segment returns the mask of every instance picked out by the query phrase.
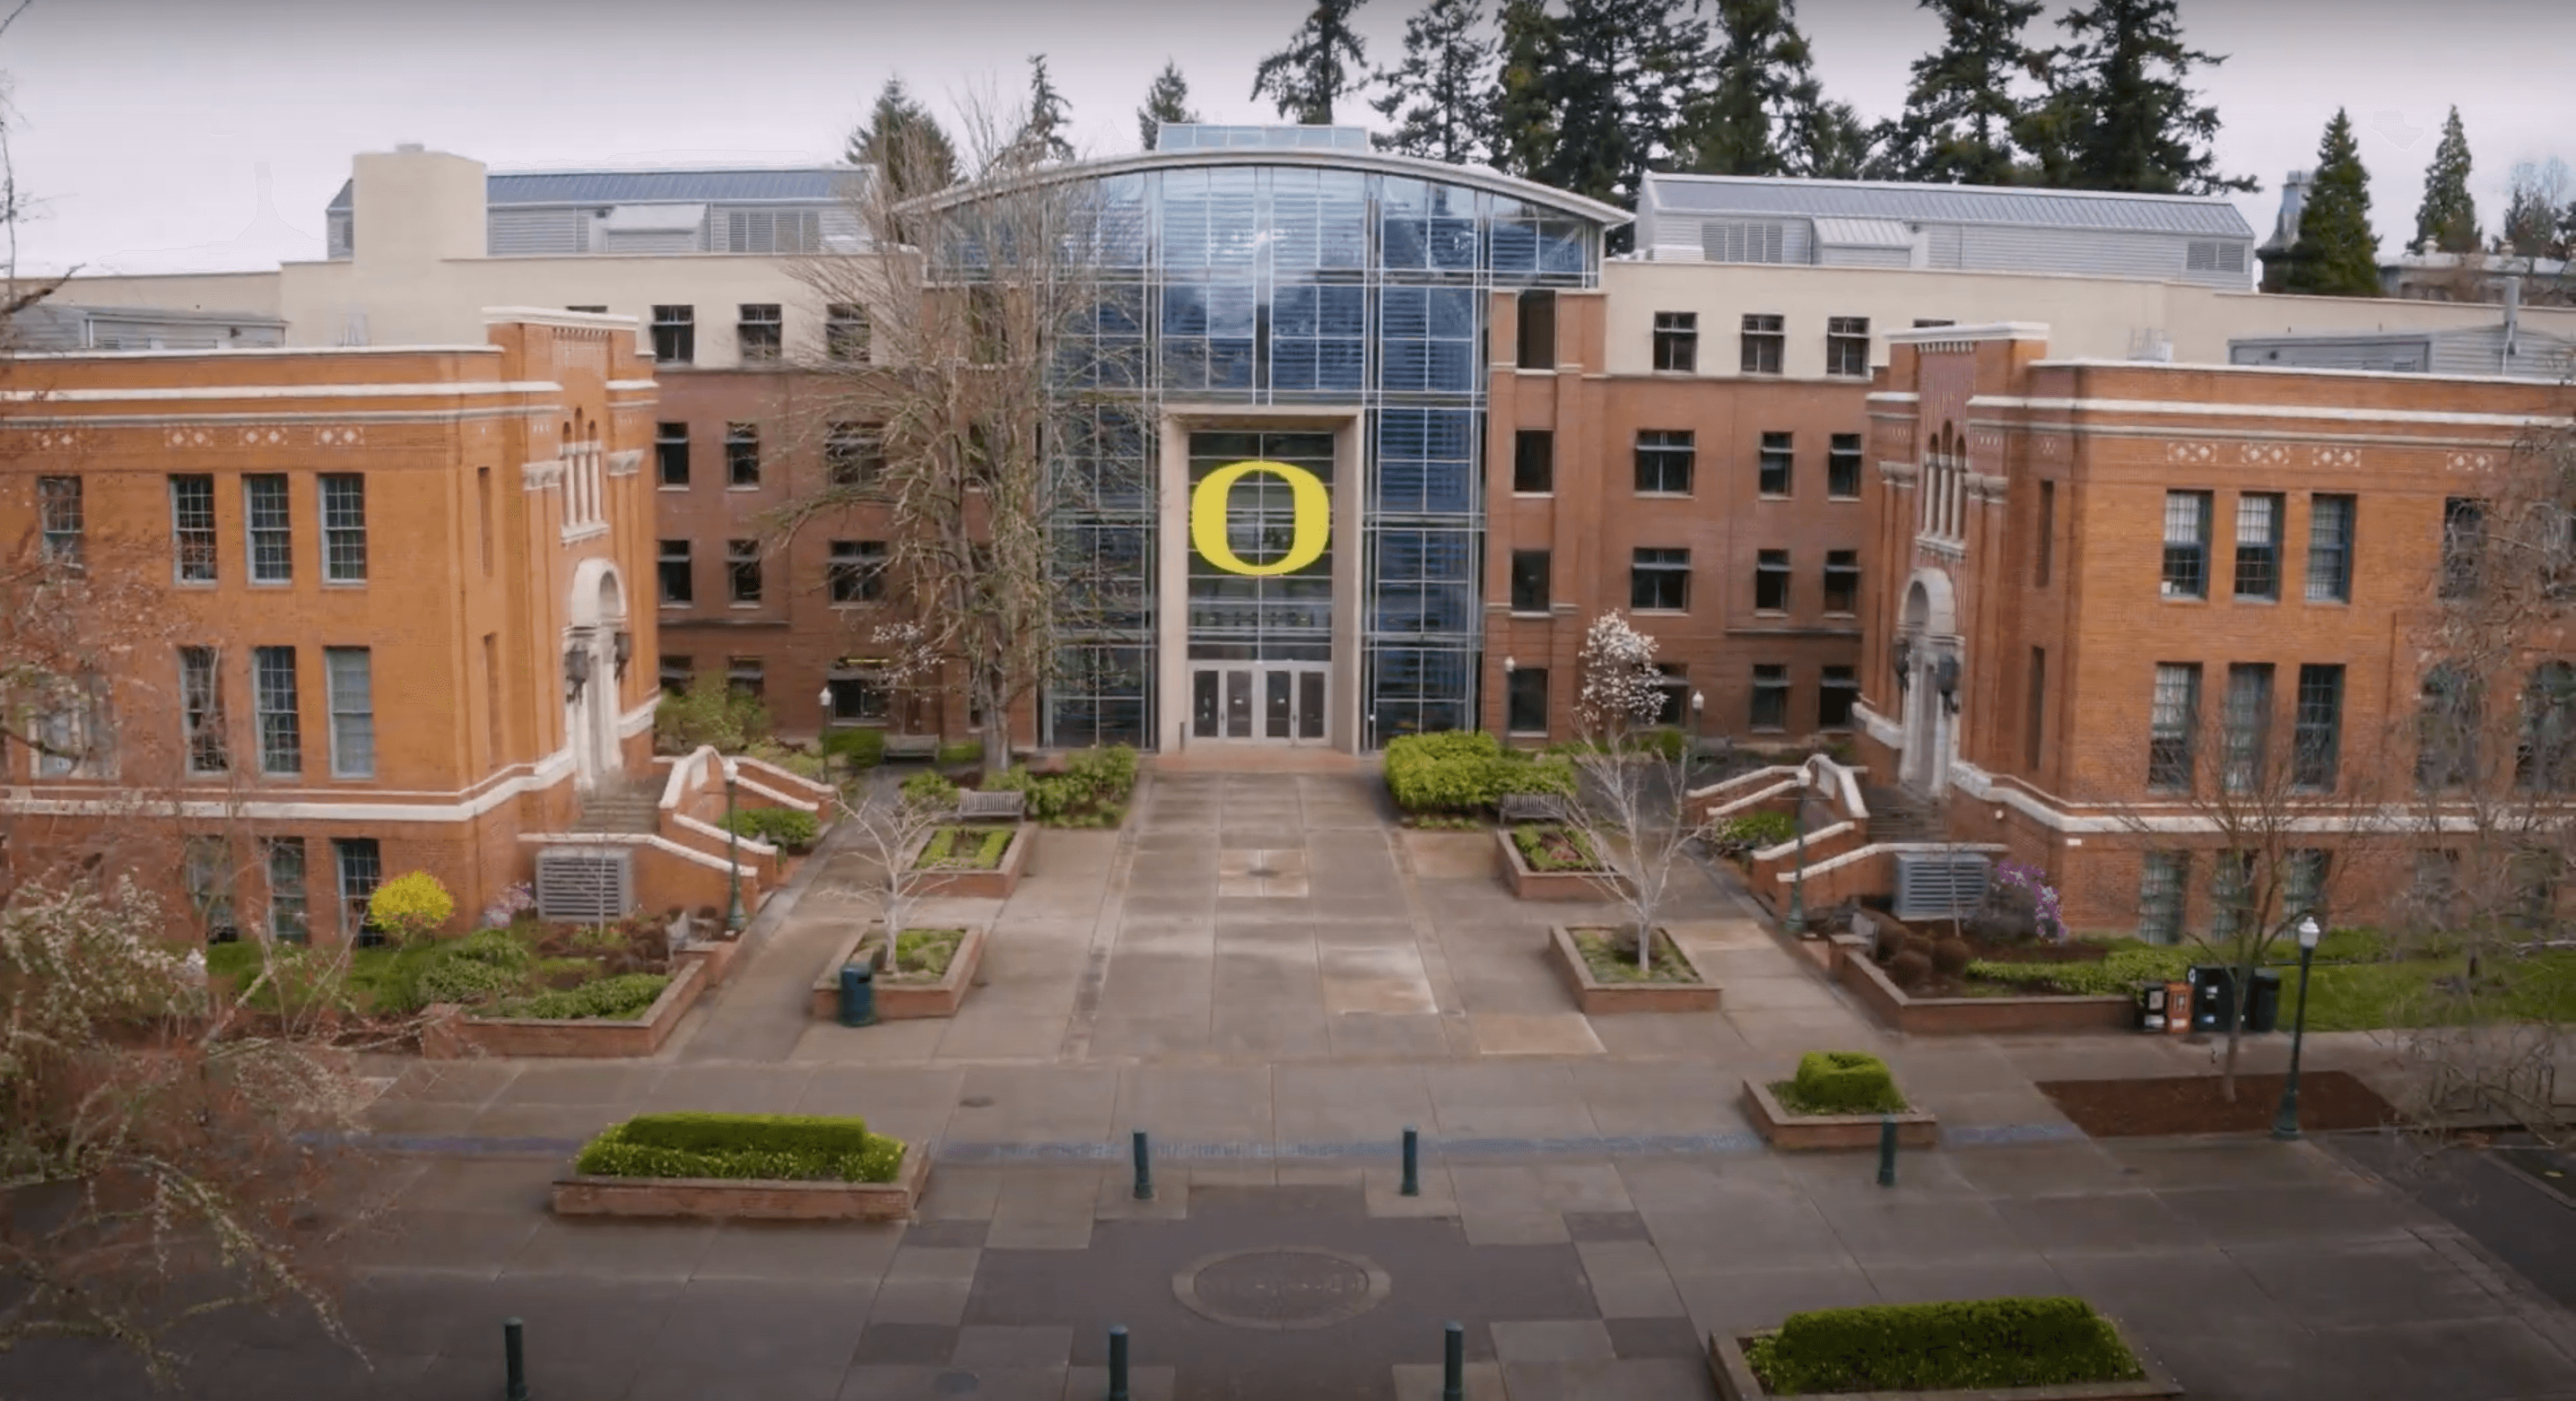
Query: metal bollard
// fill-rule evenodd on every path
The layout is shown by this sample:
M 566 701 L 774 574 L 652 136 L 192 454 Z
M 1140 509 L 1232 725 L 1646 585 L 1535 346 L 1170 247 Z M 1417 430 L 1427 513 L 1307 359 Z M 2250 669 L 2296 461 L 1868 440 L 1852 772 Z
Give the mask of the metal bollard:
M 1882 1115 L 1877 1180 L 1879 1186 L 1892 1188 L 1896 1183 L 1896 1157 L 1898 1142 L 1898 1127 L 1893 1115 Z
M 1408 1126 L 1402 1130 L 1402 1172 L 1399 1192 L 1401 1196 L 1414 1197 L 1419 1195 L 1418 1156 L 1418 1130 Z
M 1463 1369 L 1464 1365 L 1464 1329 L 1461 1323 L 1453 1321 L 1446 1323 L 1444 1331 L 1444 1372 L 1441 1401 L 1464 1401 Z
M 514 1317 L 504 1321 L 505 1349 L 506 1401 L 528 1401 L 530 1395 L 525 1369 L 522 1320 Z
M 1111 1326 L 1108 1331 L 1108 1384 L 1107 1401 L 1130 1401 L 1128 1331 L 1124 1326 Z
M 1140 1129 L 1133 1132 L 1133 1152 L 1134 1174 L 1133 1199 L 1140 1201 L 1153 1200 L 1154 1194 L 1151 1173 L 1151 1158 L 1147 1132 Z
M 845 1027 L 861 1027 L 874 1024 L 877 1019 L 873 1006 L 874 963 L 870 961 L 865 963 L 845 963 L 840 970 L 838 1021 Z

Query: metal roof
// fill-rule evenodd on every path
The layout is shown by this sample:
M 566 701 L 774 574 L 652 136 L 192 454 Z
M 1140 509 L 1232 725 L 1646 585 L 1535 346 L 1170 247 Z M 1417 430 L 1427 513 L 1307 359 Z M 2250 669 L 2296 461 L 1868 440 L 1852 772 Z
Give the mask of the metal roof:
M 2254 232 L 2232 202 L 2222 197 L 2049 190 L 1985 186 L 1648 173 L 1644 183 L 1644 202 L 1656 213 L 1774 216 L 1913 222 L 1990 224 L 2192 235 L 2252 240 Z
M 1586 220 L 1604 228 L 1626 225 L 1634 218 L 1625 209 L 1483 167 L 1458 165 L 1387 152 L 1269 147 L 1244 147 L 1150 152 L 1082 162 L 1043 165 L 1023 174 L 986 182 L 964 183 L 921 198 L 935 208 L 947 208 L 1024 182 L 1045 183 L 1098 179 L 1150 170 L 1263 165 L 1309 167 L 1387 174 L 1478 189 Z
M 843 199 L 847 182 L 861 173 L 848 167 L 819 166 L 801 168 L 536 172 L 492 173 L 487 176 L 487 206 L 610 205 L 625 203 L 830 203 Z M 353 182 L 345 182 L 325 211 L 342 211 L 352 208 Z

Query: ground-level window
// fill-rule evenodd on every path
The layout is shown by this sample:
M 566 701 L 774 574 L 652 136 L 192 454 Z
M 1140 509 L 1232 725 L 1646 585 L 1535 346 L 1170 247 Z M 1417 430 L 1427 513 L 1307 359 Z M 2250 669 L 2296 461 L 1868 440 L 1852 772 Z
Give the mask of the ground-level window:
M 875 723 L 887 720 L 890 713 L 891 692 L 881 674 L 835 670 L 827 681 L 830 694 L 830 721 L 834 723 Z
M 1509 673 L 1506 730 L 1514 734 L 1545 734 L 1548 729 L 1548 698 L 1549 672 L 1547 668 L 1521 667 Z
M 1787 666 L 1758 664 L 1754 666 L 1748 727 L 1758 731 L 1776 731 L 1785 729 L 1789 710 L 1790 688 Z
M 309 901 L 307 883 L 307 851 L 303 837 L 275 837 L 264 841 L 268 891 L 269 935 L 280 942 L 303 944 L 309 941 Z
M 666 694 L 677 696 L 686 693 L 692 681 L 694 672 L 693 658 L 685 654 L 674 654 L 665 652 L 659 656 L 659 679 L 661 688 Z
M 2139 938 L 2148 943 L 2172 944 L 2180 941 L 2183 925 L 2188 859 L 2187 853 L 2168 851 L 2149 851 L 2143 857 L 2139 904 Z
M 1859 691 L 1856 669 L 1848 666 L 1827 666 L 1822 669 L 1819 692 L 1818 721 L 1820 729 L 1833 730 L 1849 728 Z
M 338 838 L 333 841 L 343 928 L 360 947 L 384 943 L 383 931 L 373 925 L 369 912 L 369 904 L 382 879 L 382 856 L 377 838 Z

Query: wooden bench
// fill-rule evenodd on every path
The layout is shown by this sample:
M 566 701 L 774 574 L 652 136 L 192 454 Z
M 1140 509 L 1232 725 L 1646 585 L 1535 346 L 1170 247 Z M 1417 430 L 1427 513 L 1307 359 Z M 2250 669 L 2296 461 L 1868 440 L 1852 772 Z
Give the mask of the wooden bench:
M 1552 794 L 1521 793 L 1504 795 L 1499 803 L 1501 820 L 1507 824 L 1530 822 L 1565 822 L 1570 820 L 1569 808 L 1563 796 Z
M 1014 790 L 994 791 L 967 790 L 960 793 L 955 816 L 961 820 L 1021 820 L 1025 811 L 1026 793 Z
M 935 758 L 941 746 L 940 737 L 933 735 L 902 735 L 890 734 L 885 737 L 883 753 L 886 760 L 906 759 L 930 760 Z

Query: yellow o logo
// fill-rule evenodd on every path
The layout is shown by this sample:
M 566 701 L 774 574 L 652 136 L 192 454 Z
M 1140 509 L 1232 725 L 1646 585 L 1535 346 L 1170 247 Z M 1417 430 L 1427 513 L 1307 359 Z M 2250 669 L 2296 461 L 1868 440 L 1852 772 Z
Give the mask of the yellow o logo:
M 1310 471 L 1281 462 L 1254 460 L 1234 463 L 1211 472 L 1193 489 L 1191 509 L 1191 539 L 1199 554 L 1220 571 L 1249 576 L 1274 576 L 1294 573 L 1321 558 L 1329 542 L 1330 520 L 1329 496 L 1325 485 Z M 1285 481 L 1291 489 L 1293 534 L 1289 551 L 1277 561 L 1266 564 L 1247 563 L 1233 552 L 1227 533 L 1228 504 L 1232 488 L 1243 476 L 1264 472 Z

